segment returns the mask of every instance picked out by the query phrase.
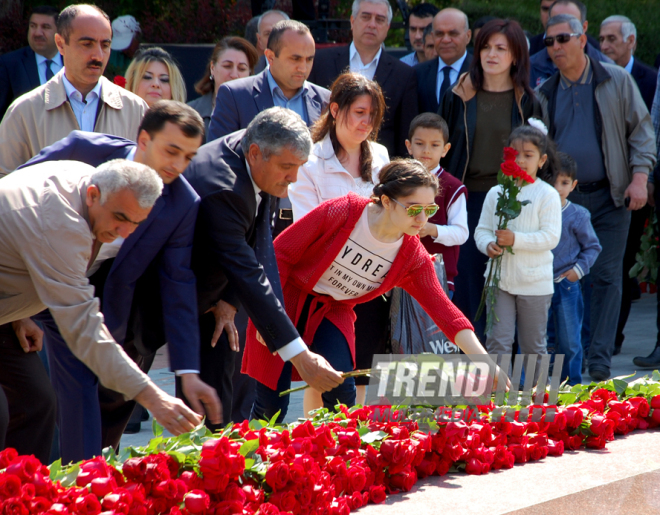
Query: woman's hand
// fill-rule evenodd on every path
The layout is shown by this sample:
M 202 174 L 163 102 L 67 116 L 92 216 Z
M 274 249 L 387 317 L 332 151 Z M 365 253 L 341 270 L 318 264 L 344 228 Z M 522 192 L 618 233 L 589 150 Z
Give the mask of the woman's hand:
M 507 228 L 502 230 L 496 230 L 495 234 L 497 238 L 497 244 L 501 247 L 510 247 L 514 245 L 515 239 L 515 233 Z
M 430 236 L 434 239 L 438 237 L 438 230 L 436 224 L 429 222 L 427 222 L 422 228 L 419 233 L 420 238 L 427 237 L 425 236 Z
M 493 259 L 499 256 L 503 253 L 503 249 L 498 245 L 494 242 L 492 242 L 488 244 L 487 249 L 487 254 L 489 258 Z

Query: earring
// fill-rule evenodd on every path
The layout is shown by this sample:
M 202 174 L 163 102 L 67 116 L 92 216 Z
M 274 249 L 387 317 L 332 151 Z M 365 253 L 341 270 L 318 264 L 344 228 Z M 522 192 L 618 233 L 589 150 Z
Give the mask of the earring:
M 213 76 L 211 73 L 209 78 L 212 82 L 213 80 Z

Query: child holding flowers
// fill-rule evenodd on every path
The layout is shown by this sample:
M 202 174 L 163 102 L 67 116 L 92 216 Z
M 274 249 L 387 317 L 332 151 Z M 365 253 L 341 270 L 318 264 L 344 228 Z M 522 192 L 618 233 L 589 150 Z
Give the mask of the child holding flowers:
M 498 185 L 488 192 L 474 236 L 477 248 L 491 258 L 486 273 L 487 308 L 488 314 L 486 347 L 489 353 L 511 354 L 517 325 L 519 346 L 524 354 L 546 354 L 546 334 L 548 311 L 554 291 L 553 280 L 553 248 L 558 244 L 561 233 L 561 202 L 558 192 L 549 184 L 537 178 L 538 174 L 549 179 L 556 171 L 556 156 L 549 140 L 542 129 L 526 125 L 515 129 L 510 136 Z

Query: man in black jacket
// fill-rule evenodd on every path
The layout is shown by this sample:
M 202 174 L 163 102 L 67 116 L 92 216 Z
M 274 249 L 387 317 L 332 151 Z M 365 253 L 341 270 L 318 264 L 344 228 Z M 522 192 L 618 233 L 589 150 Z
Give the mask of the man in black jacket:
M 201 199 L 193 246 L 192 268 L 197 278 L 197 293 L 201 343 L 201 379 L 215 385 L 223 404 L 224 424 L 230 420 L 232 400 L 232 376 L 234 369 L 234 352 L 238 350 L 238 334 L 233 321 L 236 310 L 244 308 L 271 352 L 277 352 L 284 361 L 291 361 L 306 382 L 320 391 L 328 391 L 342 382 L 341 375 L 332 368 L 324 358 L 309 351 L 284 309 L 270 230 L 270 196 L 285 197 L 289 184 L 296 181 L 298 169 L 307 161 L 312 144 L 308 129 L 300 116 L 286 108 L 274 107 L 259 113 L 246 128 L 202 146 L 184 174 Z
M 383 92 L 387 109 L 379 134 L 378 142 L 386 146 L 391 157 L 408 155 L 405 144 L 411 120 L 418 114 L 416 79 L 413 69 L 385 52 L 383 46 L 392 18 L 392 10 L 388 0 L 357 0 L 353 5 L 351 23 L 353 42 L 347 46 L 324 49 L 317 51 L 309 81 L 329 89 L 339 74 L 349 71 L 360 73 L 369 79 L 378 82 Z

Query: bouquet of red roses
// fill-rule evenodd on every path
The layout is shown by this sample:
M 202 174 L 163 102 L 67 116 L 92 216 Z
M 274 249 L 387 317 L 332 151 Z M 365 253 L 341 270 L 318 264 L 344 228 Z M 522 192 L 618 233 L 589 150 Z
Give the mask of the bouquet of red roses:
M 495 215 L 499 217 L 497 230 L 506 230 L 510 220 L 517 218 L 520 214 L 523 206 L 530 204 L 529 200 L 520 201 L 517 197 L 524 185 L 533 183 L 535 179 L 525 172 L 516 162 L 517 151 L 510 147 L 504 147 L 504 159 L 498 174 L 498 182 L 501 187 L 497 202 Z M 476 318 L 480 317 L 486 304 L 488 304 L 486 324 L 486 334 L 491 330 L 494 321 L 493 317 L 497 318 L 493 311 L 496 301 L 496 295 L 499 289 L 503 253 L 498 256 L 490 259 L 488 273 Z M 506 251 L 513 254 L 512 247 L 506 246 Z

